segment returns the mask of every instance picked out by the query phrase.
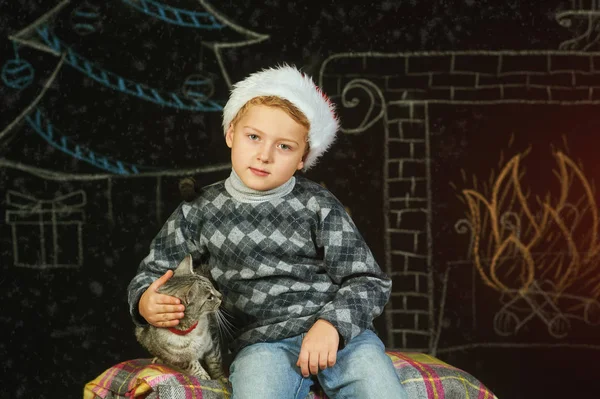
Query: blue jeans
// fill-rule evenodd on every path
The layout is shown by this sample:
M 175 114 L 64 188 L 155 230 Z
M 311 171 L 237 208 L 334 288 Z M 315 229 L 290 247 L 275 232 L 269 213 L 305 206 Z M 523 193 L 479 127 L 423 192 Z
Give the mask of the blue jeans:
M 230 379 L 233 389 L 233 399 L 305 399 L 314 381 L 314 376 L 304 378 L 296 364 L 304 335 L 302 335 L 272 342 L 254 344 L 244 348 L 237 355 L 230 368 Z M 319 372 L 316 377 L 328 397 L 338 399 L 352 398 L 367 399 L 371 398 L 384 399 L 408 399 L 407 395 L 401 384 L 390 359 L 385 353 L 384 345 L 374 332 L 367 330 L 350 341 L 337 355 L 336 365 Z

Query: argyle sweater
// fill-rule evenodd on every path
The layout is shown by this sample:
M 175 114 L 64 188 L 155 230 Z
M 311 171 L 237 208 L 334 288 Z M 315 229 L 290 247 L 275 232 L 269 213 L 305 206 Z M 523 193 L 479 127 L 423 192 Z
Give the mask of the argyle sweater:
M 380 269 L 365 242 L 342 205 L 332 194 L 320 185 L 301 177 L 294 180 L 284 196 L 272 196 L 266 201 L 239 201 L 227 191 L 225 181 L 204 188 L 195 202 L 181 204 L 169 218 L 151 244 L 149 255 L 140 264 L 138 272 L 129 285 L 128 296 L 131 314 L 136 324 L 145 323 L 138 310 L 139 299 L 148 286 L 169 269 L 174 269 L 187 253 L 191 254 L 196 265 L 204 261 L 224 298 L 223 307 L 232 315 L 237 327 L 230 347 L 233 353 L 252 343 L 279 340 L 307 332 L 318 319 L 328 320 L 339 331 L 342 346 L 366 329 L 373 329 L 372 320 L 382 312 L 390 293 L 391 281 Z

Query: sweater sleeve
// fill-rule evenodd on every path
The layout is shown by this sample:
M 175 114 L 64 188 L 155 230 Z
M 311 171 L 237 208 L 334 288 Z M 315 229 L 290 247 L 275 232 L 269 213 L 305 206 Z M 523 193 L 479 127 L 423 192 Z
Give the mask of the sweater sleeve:
M 371 326 L 374 318 L 381 314 L 389 298 L 391 289 L 391 281 L 381 270 L 364 240 L 344 208 L 340 204 L 331 208 L 321 209 L 321 223 L 320 230 L 317 236 L 317 245 L 324 249 L 324 261 L 327 272 L 334 282 L 341 286 L 333 300 L 325 305 L 320 312 L 318 317 L 328 321 L 336 327 L 342 338 L 342 346 Z
M 157 235 L 151 242 L 149 254 L 141 261 L 136 274 L 129 284 L 128 289 L 128 300 L 130 313 L 135 324 L 140 325 L 147 324 L 146 320 L 140 315 L 138 306 L 140 298 L 150 284 L 170 269 L 174 270 L 187 254 L 191 254 L 196 266 L 202 257 L 204 251 L 199 242 L 200 220 L 198 207 L 183 202 L 170 216 Z

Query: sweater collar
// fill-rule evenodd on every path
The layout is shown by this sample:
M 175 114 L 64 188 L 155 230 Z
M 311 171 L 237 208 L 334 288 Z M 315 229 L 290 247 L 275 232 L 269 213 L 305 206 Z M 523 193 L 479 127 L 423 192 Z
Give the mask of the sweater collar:
M 264 202 L 283 197 L 291 192 L 295 185 L 295 177 L 292 176 L 287 182 L 273 189 L 264 191 L 257 190 L 247 187 L 233 169 L 230 175 L 225 182 L 225 188 L 230 195 L 237 200 L 244 203 L 257 203 Z

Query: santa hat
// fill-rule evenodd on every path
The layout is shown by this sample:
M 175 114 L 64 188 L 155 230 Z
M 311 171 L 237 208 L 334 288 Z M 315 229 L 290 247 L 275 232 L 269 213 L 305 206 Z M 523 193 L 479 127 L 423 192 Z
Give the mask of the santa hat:
M 253 98 L 261 96 L 275 96 L 288 100 L 304 114 L 310 123 L 308 138 L 310 150 L 306 157 L 303 170 L 305 171 L 311 168 L 334 141 L 339 125 L 334 106 L 323 92 L 315 84 L 310 77 L 300 72 L 295 67 L 284 65 L 273 68 L 266 69 L 252 74 L 234 85 L 228 101 L 223 110 L 223 128 L 226 133 L 232 121 L 242 107 Z

